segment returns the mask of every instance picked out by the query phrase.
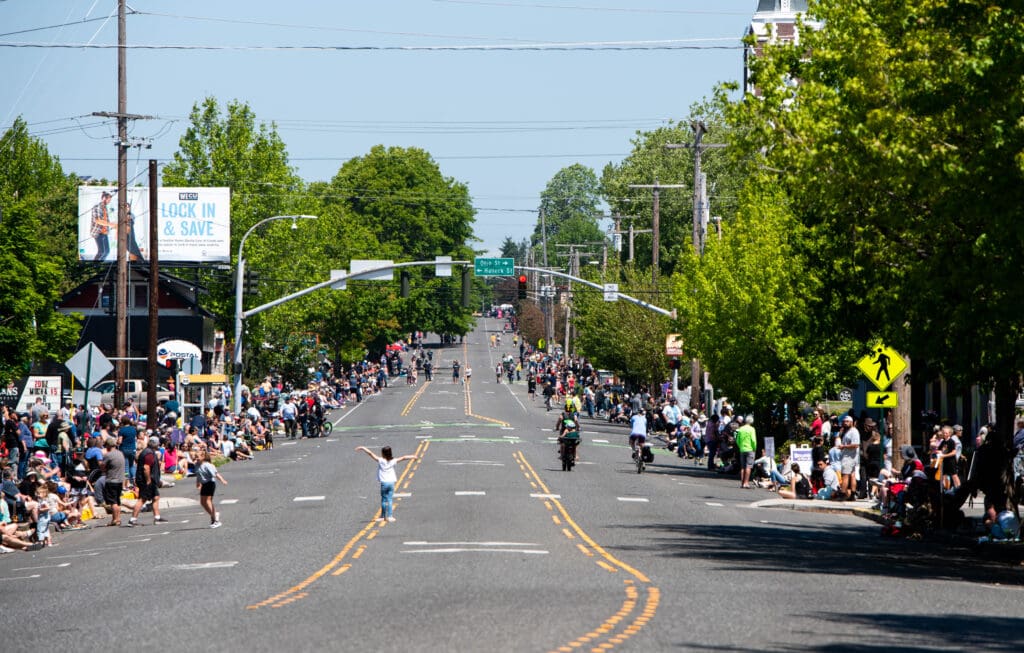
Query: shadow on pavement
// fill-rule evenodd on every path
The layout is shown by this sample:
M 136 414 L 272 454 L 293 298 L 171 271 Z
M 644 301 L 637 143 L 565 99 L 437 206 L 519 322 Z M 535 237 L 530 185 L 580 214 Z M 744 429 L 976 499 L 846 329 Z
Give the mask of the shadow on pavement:
M 865 536 L 878 526 L 857 524 L 843 526 L 831 521 L 806 528 L 755 523 L 735 525 L 653 524 L 639 527 L 650 532 L 650 539 L 637 547 L 653 547 L 663 555 L 679 558 L 702 560 L 721 565 L 722 569 L 757 571 L 786 568 L 790 573 L 819 574 L 826 569 L 831 576 L 865 575 L 907 579 L 960 581 L 1024 586 L 1024 568 L 982 559 L 972 547 L 948 542 L 895 540 Z M 841 550 L 842 556 L 832 554 Z M 630 524 L 630 530 L 639 528 Z

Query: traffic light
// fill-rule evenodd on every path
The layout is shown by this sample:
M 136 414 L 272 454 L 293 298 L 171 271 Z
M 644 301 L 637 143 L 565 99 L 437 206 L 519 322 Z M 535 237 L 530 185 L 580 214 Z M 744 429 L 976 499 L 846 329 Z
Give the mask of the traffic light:
M 668 362 L 669 369 L 673 370 L 677 370 L 681 368 L 681 360 L 677 357 L 672 357 Z
M 400 273 L 400 296 L 403 298 L 408 298 L 410 294 L 410 273 L 406 270 L 402 270 Z
M 527 276 L 524 274 L 520 274 L 517 279 L 518 283 L 518 299 L 527 299 Z
M 470 293 L 472 284 L 471 275 L 472 269 L 469 267 L 463 267 L 461 279 L 461 299 L 463 308 L 468 308 L 471 306 L 470 301 Z
M 254 295 L 258 293 L 259 289 L 259 276 L 253 271 L 249 269 L 245 269 L 244 288 L 245 294 Z

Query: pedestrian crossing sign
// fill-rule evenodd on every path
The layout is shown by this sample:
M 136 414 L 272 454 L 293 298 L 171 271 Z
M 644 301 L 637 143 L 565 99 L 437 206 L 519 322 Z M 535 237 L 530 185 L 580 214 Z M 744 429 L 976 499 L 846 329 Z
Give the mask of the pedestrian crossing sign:
M 884 392 L 873 392 L 869 391 L 866 398 L 868 408 L 894 408 L 898 406 L 898 397 L 897 393 L 892 391 Z
M 872 347 L 871 353 L 858 360 L 856 366 L 878 390 L 884 391 L 906 370 L 907 366 L 901 355 L 893 349 L 880 342 Z

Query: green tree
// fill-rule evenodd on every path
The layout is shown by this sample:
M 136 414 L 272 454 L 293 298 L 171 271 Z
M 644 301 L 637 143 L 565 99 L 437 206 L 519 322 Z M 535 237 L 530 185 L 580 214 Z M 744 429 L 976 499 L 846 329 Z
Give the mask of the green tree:
M 789 211 L 785 197 L 769 177 L 751 178 L 740 198 L 740 208 L 721 240 L 710 239 L 703 257 L 690 252 L 681 258 L 679 273 L 673 277 L 673 298 L 680 315 L 680 330 L 687 355 L 697 356 L 711 374 L 714 387 L 740 406 L 764 416 L 788 406 L 790 418 L 795 419 L 799 402 L 824 395 L 825 390 L 849 381 L 853 369 L 845 362 L 858 350 L 858 344 L 833 333 L 826 303 L 822 301 L 823 284 L 820 272 L 808 263 L 807 230 Z
M 876 335 L 961 386 L 974 382 L 997 389 L 998 440 L 1009 444 L 1014 404 L 1024 366 L 1024 333 L 1017 308 L 1024 302 L 1024 288 L 1017 279 L 1024 247 L 1024 76 L 1024 49 L 1009 44 L 1024 43 L 1024 14 L 1017 3 L 992 1 L 962 2 L 927 0 L 822 0 L 811 3 L 811 12 L 825 24 L 820 31 L 803 30 L 800 45 L 767 47 L 753 62 L 753 80 L 762 97 L 735 105 L 730 119 L 745 126 L 746 151 L 763 153 L 763 166 L 786 193 L 794 213 L 817 245 L 815 265 L 826 274 L 825 289 L 837 296 L 838 326 L 856 337 Z
M 255 114 L 247 104 L 236 101 L 229 102 L 222 111 L 215 98 L 208 97 L 192 108 L 189 126 L 180 140 L 178 150 L 163 171 L 163 184 L 169 186 L 223 186 L 231 188 L 231 251 L 233 256 L 244 233 L 259 220 L 275 215 L 301 212 L 302 183 L 288 162 L 287 151 L 274 126 L 256 122 Z M 234 285 L 232 276 L 204 268 L 199 274 L 200 282 L 209 287 L 208 308 L 218 315 L 218 326 L 232 333 L 234 310 Z M 247 241 L 246 257 L 251 258 L 253 245 L 266 236 L 262 231 Z M 292 258 L 302 258 L 302 248 L 282 251 L 295 253 Z
M 510 236 L 506 236 L 500 248 L 499 256 L 505 258 L 513 258 L 517 264 L 521 265 L 525 264 L 530 247 L 530 243 L 529 239 L 523 239 L 520 241 L 515 241 Z
M 439 255 L 449 255 L 456 259 L 472 259 L 472 248 L 474 213 L 467 186 L 443 175 L 429 153 L 417 148 L 386 147 L 377 145 L 368 154 L 347 161 L 333 178 L 324 197 L 325 206 L 341 206 L 345 214 L 371 234 L 379 249 L 367 258 L 388 258 L 398 261 L 430 260 Z M 388 299 L 387 312 L 399 319 L 398 328 L 405 332 L 417 330 L 461 334 L 468 333 L 472 320 L 471 310 L 461 306 L 461 288 L 457 277 L 442 279 L 434 278 L 432 270 L 411 268 L 410 298 Z
M 632 189 L 629 185 L 659 183 L 668 184 L 685 184 L 686 188 L 664 190 L 659 193 L 660 248 L 659 257 L 661 275 L 670 276 L 675 270 L 680 256 L 693 249 L 692 239 L 694 158 L 691 149 L 669 150 L 666 145 L 692 143 L 694 139 L 691 123 L 697 120 L 703 121 L 707 129 L 703 139 L 704 144 L 722 144 L 731 138 L 731 133 L 740 127 L 728 124 L 725 119 L 725 110 L 729 105 L 726 93 L 720 92 L 709 99 L 696 103 L 690 108 L 689 117 L 648 132 L 639 132 L 632 141 L 633 150 L 621 163 L 607 165 L 601 174 L 601 190 L 613 213 L 624 216 L 635 216 L 633 224 L 638 229 L 651 229 L 653 200 L 651 189 Z M 737 196 L 747 174 L 747 156 L 710 148 L 702 156 L 702 169 L 706 176 L 711 215 L 720 217 L 726 225 L 737 209 Z M 637 234 L 634 245 L 636 266 L 649 268 L 652 261 L 652 239 L 650 234 Z M 628 243 L 622 249 L 622 261 L 628 258 Z
M 575 350 L 593 362 L 595 367 L 612 370 L 631 383 L 646 383 L 654 390 L 669 374 L 664 349 L 666 335 L 671 332 L 671 323 L 668 318 L 626 301 L 605 302 L 601 292 L 584 289 L 575 293 L 573 300 L 575 312 L 573 323 L 577 331 Z M 621 291 L 636 297 L 653 296 L 650 278 L 630 266 L 617 271 Z
M 577 163 L 557 171 L 541 193 L 541 204 L 539 210 L 544 217 L 538 216 L 531 242 L 535 249 L 542 247 L 546 228 L 549 265 L 557 265 L 562 259 L 555 244 L 603 242 L 605 237 L 599 226 L 600 187 L 596 175 L 592 169 Z M 536 260 L 541 261 L 544 257 L 538 253 Z
M 57 312 L 55 306 L 60 297 L 68 262 L 68 243 L 77 243 L 77 232 L 66 225 L 73 224 L 77 211 L 66 212 L 74 195 L 75 177 L 64 173 L 59 162 L 39 139 L 30 136 L 25 122 L 19 117 L 0 138 L 0 286 L 0 384 L 27 373 L 33 361 L 62 360 L 78 345 L 79 324 L 77 319 Z M 54 242 L 57 237 L 65 238 L 60 242 Z

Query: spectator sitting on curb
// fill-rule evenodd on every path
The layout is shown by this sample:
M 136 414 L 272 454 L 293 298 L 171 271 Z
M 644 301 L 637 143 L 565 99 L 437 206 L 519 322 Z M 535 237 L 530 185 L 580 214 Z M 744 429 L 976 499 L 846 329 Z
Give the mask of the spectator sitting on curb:
M 838 475 L 834 469 L 823 460 L 819 462 L 819 469 L 821 469 L 823 477 L 823 487 L 816 493 L 815 498 L 821 500 L 828 500 L 840 497 L 840 485 Z
M 779 489 L 778 494 L 780 498 L 805 500 L 810 499 L 814 496 L 810 482 L 800 471 L 799 464 L 793 463 L 790 468 L 792 473 L 790 489 Z

